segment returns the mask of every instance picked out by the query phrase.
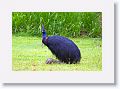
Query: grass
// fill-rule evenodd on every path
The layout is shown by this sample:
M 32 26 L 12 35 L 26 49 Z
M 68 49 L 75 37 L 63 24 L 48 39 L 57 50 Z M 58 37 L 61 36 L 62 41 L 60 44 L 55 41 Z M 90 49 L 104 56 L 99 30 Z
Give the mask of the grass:
M 101 44 L 102 46 L 102 40 L 98 38 L 69 38 L 74 41 L 80 49 L 82 57 L 80 64 L 45 64 L 45 62 L 47 58 L 51 58 L 55 59 L 55 56 L 53 56 L 49 49 L 45 46 L 42 48 L 41 38 L 37 37 L 28 37 L 16 36 L 12 36 L 12 67 L 13 71 L 102 71 L 102 49 Z

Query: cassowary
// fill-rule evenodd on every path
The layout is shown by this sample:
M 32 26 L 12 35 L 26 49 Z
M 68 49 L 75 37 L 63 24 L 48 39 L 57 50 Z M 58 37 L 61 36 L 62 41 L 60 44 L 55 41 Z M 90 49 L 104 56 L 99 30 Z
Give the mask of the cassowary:
M 80 62 L 81 56 L 80 50 L 78 48 L 74 42 L 67 38 L 62 36 L 51 36 L 47 37 L 46 31 L 44 27 L 44 26 L 43 24 L 41 29 L 42 33 L 42 43 L 46 45 L 52 53 L 52 54 L 56 56 L 57 59 L 58 57 L 59 63 L 73 64 L 74 62 L 74 64 Z M 55 62 L 56 61 L 49 58 L 46 62 L 47 64 L 51 64 L 51 62 Z

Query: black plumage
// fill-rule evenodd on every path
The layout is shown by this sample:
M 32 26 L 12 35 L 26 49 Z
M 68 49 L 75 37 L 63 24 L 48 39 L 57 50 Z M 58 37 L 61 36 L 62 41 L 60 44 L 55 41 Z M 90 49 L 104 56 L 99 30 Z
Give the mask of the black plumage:
M 80 62 L 81 55 L 80 51 L 76 45 L 73 41 L 65 37 L 61 36 L 51 36 L 47 37 L 46 32 L 46 31 L 43 25 L 42 26 L 42 40 L 43 44 L 45 44 L 50 50 L 58 59 L 59 61 L 65 63 L 69 64 L 70 62 L 70 64 Z

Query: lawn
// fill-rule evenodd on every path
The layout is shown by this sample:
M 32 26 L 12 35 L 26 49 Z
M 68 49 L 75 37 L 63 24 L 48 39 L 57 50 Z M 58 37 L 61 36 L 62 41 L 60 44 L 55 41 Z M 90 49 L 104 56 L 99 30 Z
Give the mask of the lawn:
M 69 38 L 75 42 L 75 43 L 79 48 L 81 52 L 81 56 L 82 56 L 80 64 L 45 64 L 45 60 L 46 62 L 47 58 L 51 58 L 56 59 L 55 57 L 46 46 L 42 47 L 42 42 L 40 37 L 28 37 L 16 36 L 12 36 L 12 67 L 13 71 L 102 71 L 102 40 L 99 38 Z

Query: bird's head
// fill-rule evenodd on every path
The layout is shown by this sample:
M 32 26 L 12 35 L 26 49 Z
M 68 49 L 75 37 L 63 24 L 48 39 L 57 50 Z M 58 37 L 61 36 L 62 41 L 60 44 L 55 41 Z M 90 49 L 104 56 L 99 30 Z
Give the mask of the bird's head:
M 42 25 L 41 29 L 42 35 L 42 39 L 46 39 L 46 31 L 43 24 Z
M 45 45 L 43 44 L 46 39 L 47 36 L 46 31 L 43 24 L 42 24 L 41 28 L 42 36 L 42 47 Z
M 41 32 L 46 32 L 46 31 L 43 24 L 42 24 L 41 28 Z

